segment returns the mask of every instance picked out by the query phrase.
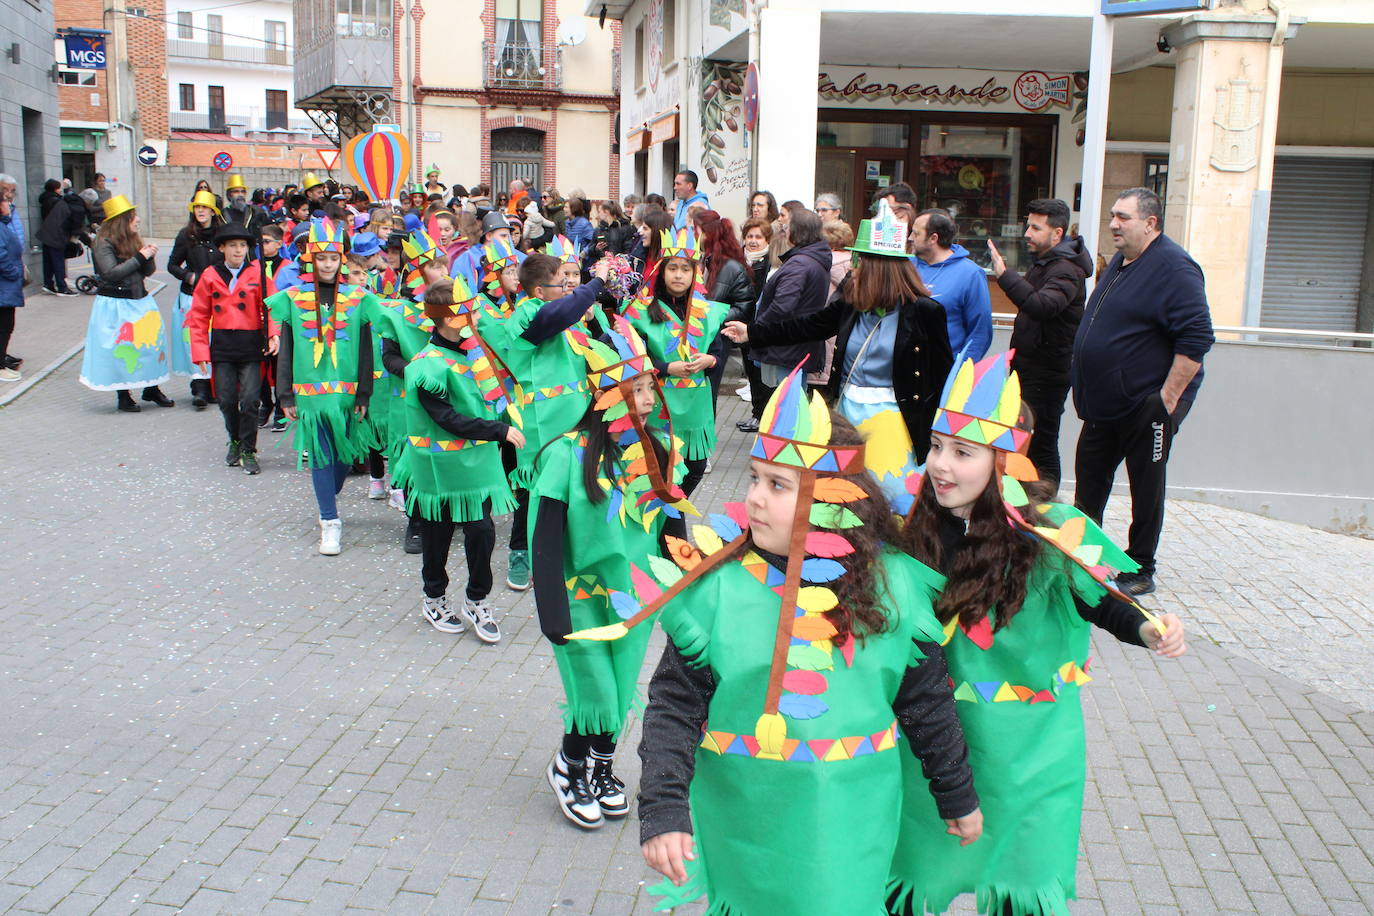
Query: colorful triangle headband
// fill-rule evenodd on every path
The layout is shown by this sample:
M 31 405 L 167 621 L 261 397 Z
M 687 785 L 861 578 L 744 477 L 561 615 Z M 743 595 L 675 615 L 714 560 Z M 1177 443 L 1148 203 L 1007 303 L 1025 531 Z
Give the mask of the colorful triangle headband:
M 327 218 L 319 218 L 311 221 L 305 249 L 311 253 L 330 252 L 344 253 L 345 239 L 345 227 Z
M 575 243 L 560 233 L 544 246 L 543 253 L 556 258 L 562 263 L 580 263 L 585 250 L 585 244 Z
M 660 231 L 660 259 L 666 259 L 672 257 L 683 257 L 693 261 L 700 260 L 702 253 L 699 247 L 699 241 L 691 227 L 686 227 L 674 231 L 667 229 Z
M 1021 409 L 1021 392 L 1018 375 L 1009 368 L 1014 352 L 1010 350 L 986 358 L 976 363 L 961 352 L 947 379 L 931 431 L 1007 452 L 1024 453 L 1029 444 L 1031 432 L 1017 427 Z
M 830 412 L 819 392 L 813 392 L 808 403 L 802 366 L 798 365 L 776 389 L 762 414 L 758 436 L 750 452 L 751 457 L 762 461 L 825 474 L 841 475 L 860 473 L 864 468 L 864 446 L 830 446 L 831 429 Z

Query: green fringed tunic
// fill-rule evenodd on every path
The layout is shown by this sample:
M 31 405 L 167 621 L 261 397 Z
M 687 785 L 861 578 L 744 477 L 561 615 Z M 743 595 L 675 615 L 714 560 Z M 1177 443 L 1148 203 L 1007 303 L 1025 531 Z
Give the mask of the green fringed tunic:
M 626 300 L 623 309 L 625 316 L 640 334 L 651 357 L 658 364 L 685 361 L 706 353 L 722 327 L 728 308 L 725 304 L 706 300 L 698 296 L 688 298 L 688 313 L 685 319 L 680 318 L 670 305 L 660 300 L 659 305 L 669 315 L 666 322 L 653 322 L 646 309 L 634 300 Z M 674 435 L 683 441 L 683 458 L 694 460 L 709 458 L 716 444 L 715 409 L 707 370 L 681 378 L 661 372 L 661 382 L 673 423 Z
M 633 594 L 630 563 L 645 567 L 649 556 L 660 554 L 659 540 L 666 517 L 660 509 L 644 521 L 645 508 L 636 504 L 650 478 L 640 474 L 626 487 L 623 472 L 614 482 L 602 476 L 600 481 L 608 499 L 594 505 L 587 497 L 582 471 L 586 434 L 576 431 L 561 436 L 542 452 L 532 494 L 534 504 L 546 497 L 567 505 L 563 565 L 573 632 L 622 621 L 612 604 L 611 591 Z M 653 623 L 649 619 L 615 641 L 573 640 L 553 648 L 565 692 L 564 731 L 586 734 L 619 734 L 635 697 Z M 530 511 L 531 544 L 538 512 Z M 683 468 L 679 462 L 677 478 L 681 478 Z
M 662 905 L 684 903 L 705 892 L 711 916 L 774 916 L 780 914 L 882 916 L 891 856 L 897 841 L 901 798 L 913 795 L 935 810 L 918 762 L 902 736 L 893 708 L 906 671 L 925 659 L 915 641 L 938 642 L 943 636 L 931 608 L 944 578 L 905 554 L 887 548 L 880 557 L 887 590 L 879 606 L 890 622 L 889 630 L 853 643 L 852 663 L 829 640 L 792 639 L 783 689 L 800 702 L 780 706 L 787 727 L 780 760 L 760 758 L 755 726 L 763 710 L 778 623 L 781 571 L 752 551 L 708 574 L 663 608 L 659 621 L 675 646 L 693 666 L 709 668 L 715 684 L 689 790 L 698 860 L 687 863 L 690 880 L 682 889 L 665 882 L 652 890 L 665 895 Z
M 283 338 L 290 334 L 292 388 L 297 414 L 291 446 L 298 452 L 298 466 L 326 467 L 326 453 L 319 445 L 321 432 L 327 432 L 335 448 L 334 462 L 351 463 L 366 459 L 368 450 L 381 444 L 377 427 L 370 415 L 360 420 L 354 413 L 360 373 L 359 341 L 377 307 L 377 298 L 363 287 L 337 286 L 332 310 L 318 309 L 315 286 L 307 285 L 280 291 L 266 300 L 272 319 L 280 323 Z
M 1112 598 L 1090 575 L 1047 544 L 1029 577 L 1024 605 L 1004 629 L 975 635 L 992 644 L 982 649 L 969 634 L 951 625 L 945 651 L 984 818 L 984 831 L 979 841 L 962 848 L 957 837 L 948 835 L 928 795 L 908 791 L 904 797 L 901 834 L 889 889 L 916 912 L 943 912 L 959 894 L 974 892 L 979 912 L 1000 916 L 1006 902 L 1017 916 L 1069 916 L 1067 901 L 1073 899 L 1085 778 L 1086 746 L 1079 688 L 1091 678 L 1086 672 L 1092 625 L 1079 616 L 1074 594 L 1091 606 Z M 1100 563 L 1125 572 L 1139 568 L 1088 519 L 1084 543 L 1103 547 Z M 1056 526 L 1083 514 L 1066 505 L 1052 503 L 1045 515 Z M 904 760 L 908 785 L 922 777 L 919 768 Z
M 407 513 L 432 520 L 472 521 L 486 517 L 485 503 L 490 500 L 490 516 L 510 513 L 516 503 L 505 476 L 498 442 L 459 439 L 433 421 L 417 395 L 421 388 L 447 401 L 457 413 L 486 420 L 498 420 L 497 413 L 484 393 L 498 384 L 487 355 L 481 345 L 458 350 L 446 350 L 432 345 L 421 351 L 408 365 L 405 374 L 405 437 L 400 459 L 392 469 L 393 484 L 405 489 Z M 473 343 L 469 329 L 464 345 Z
M 373 322 L 379 336 L 394 341 L 398 346 L 402 355 L 408 362 L 428 347 L 434 328 L 433 321 L 424 315 L 423 304 L 406 299 L 379 299 Z M 389 376 L 390 387 L 387 408 L 389 434 L 386 445 L 386 452 L 390 461 L 399 461 L 406 437 L 405 384 L 403 377 Z

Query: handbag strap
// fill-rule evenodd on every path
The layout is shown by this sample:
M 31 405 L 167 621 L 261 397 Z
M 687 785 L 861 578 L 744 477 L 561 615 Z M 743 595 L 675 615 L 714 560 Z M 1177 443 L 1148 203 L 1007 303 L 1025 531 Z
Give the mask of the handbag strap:
M 886 314 L 880 316 L 868 333 L 859 351 L 851 365 L 849 371 L 846 375 L 839 389 L 841 396 L 848 386 L 853 373 L 859 364 L 869 345 L 886 316 Z

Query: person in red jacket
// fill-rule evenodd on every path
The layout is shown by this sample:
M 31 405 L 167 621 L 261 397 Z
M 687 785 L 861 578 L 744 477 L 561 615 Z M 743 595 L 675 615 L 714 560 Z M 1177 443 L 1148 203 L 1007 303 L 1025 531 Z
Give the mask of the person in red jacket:
M 260 265 L 247 257 L 256 235 L 241 225 L 231 223 L 219 228 L 213 240 L 224 259 L 204 271 L 198 280 L 185 324 L 190 331 L 191 359 L 212 376 L 229 439 L 226 466 L 241 466 L 248 475 L 260 474 L 257 452 L 258 411 L 262 379 L 262 360 L 276 354 L 280 331 L 268 315 L 264 305 L 264 283 Z

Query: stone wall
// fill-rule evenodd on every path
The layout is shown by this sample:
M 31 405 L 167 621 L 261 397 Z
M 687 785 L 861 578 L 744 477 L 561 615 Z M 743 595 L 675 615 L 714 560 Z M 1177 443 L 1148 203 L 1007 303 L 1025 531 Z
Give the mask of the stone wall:
M 153 238 L 173 238 L 186 223 L 189 217 L 187 208 L 197 182 L 202 179 L 208 179 L 215 191 L 222 199 L 229 174 L 202 167 L 176 166 L 159 166 L 149 169 L 152 194 L 151 206 L 146 206 L 143 213 L 144 226 L 143 235 Z M 289 183 L 300 183 L 302 174 L 297 168 L 283 169 L 252 168 L 234 172 L 242 175 L 248 188 L 270 187 L 279 188 Z

